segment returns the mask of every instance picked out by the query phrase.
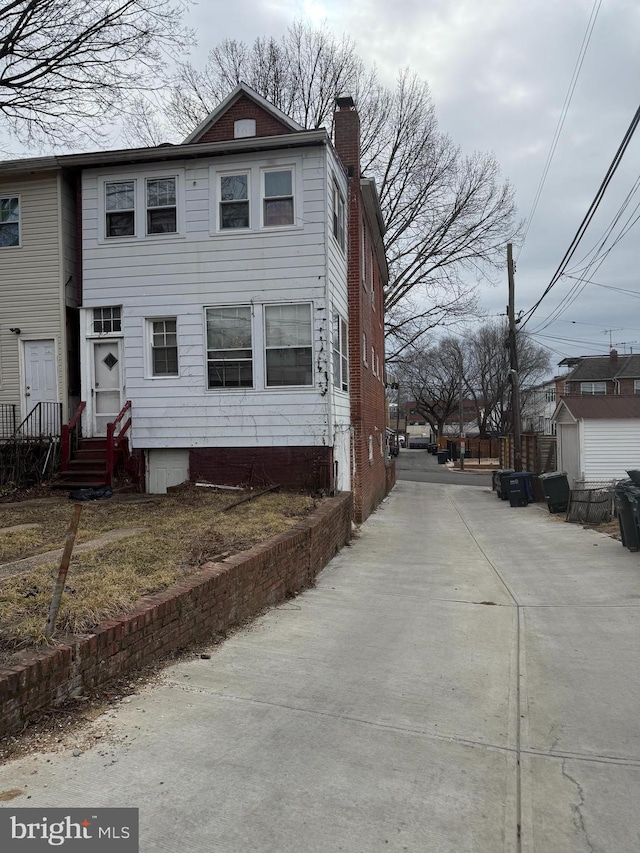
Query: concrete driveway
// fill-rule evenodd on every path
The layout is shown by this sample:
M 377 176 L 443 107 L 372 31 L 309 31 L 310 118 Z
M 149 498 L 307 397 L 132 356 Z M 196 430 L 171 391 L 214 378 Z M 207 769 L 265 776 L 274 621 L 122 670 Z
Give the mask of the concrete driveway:
M 636 853 L 640 848 L 640 626 L 640 558 L 610 538 L 553 520 L 539 505 L 513 510 L 483 486 L 447 485 L 400 481 L 390 497 L 362 528 L 359 538 L 327 566 L 315 588 L 277 608 L 212 651 L 211 660 L 193 659 L 168 668 L 161 680 L 108 714 L 109 732 L 98 745 L 75 757 L 70 750 L 17 760 L 0 768 L 0 791 L 17 788 L 26 792 L 4 806 L 139 806 L 142 851 L 196 851 L 200 853 L 401 853 L 522 853 Z

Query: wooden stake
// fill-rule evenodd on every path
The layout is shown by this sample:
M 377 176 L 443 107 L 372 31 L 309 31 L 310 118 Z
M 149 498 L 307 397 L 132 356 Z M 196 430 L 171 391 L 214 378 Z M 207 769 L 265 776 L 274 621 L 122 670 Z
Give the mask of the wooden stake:
M 53 632 L 65 584 L 82 510 L 82 504 L 76 503 L 73 510 L 73 515 L 66 536 L 65 543 L 57 579 L 54 587 L 53 594 L 48 616 L 45 627 L 45 638 L 49 640 Z

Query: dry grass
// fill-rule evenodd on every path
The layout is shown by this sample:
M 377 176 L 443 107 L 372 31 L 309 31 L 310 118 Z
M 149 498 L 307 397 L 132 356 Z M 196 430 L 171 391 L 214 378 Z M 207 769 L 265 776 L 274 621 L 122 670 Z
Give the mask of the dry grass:
M 318 503 L 309 496 L 285 493 L 270 493 L 225 512 L 220 512 L 242 497 L 241 493 L 230 494 L 192 488 L 185 488 L 168 496 L 141 503 L 109 501 L 84 504 L 77 542 L 93 539 L 107 530 L 131 527 L 147 527 L 146 532 L 93 551 L 77 554 L 72 559 L 57 623 L 58 632 L 80 632 L 90 630 L 99 622 L 130 609 L 140 597 L 162 589 L 217 556 L 236 553 L 287 529 L 297 520 L 313 510 Z M 42 642 L 44 625 L 58 566 L 42 564 L 25 574 L 3 580 L 0 584 L 0 648 L 6 651 Z M 25 557 L 61 546 L 71 515 L 71 503 L 62 499 L 43 506 L 30 506 L 26 503 L 13 511 L 0 506 L 0 527 L 37 521 L 42 523 L 41 530 L 22 531 L 33 536 L 5 536 L 1 539 L 3 560 L 8 547 L 15 556 Z

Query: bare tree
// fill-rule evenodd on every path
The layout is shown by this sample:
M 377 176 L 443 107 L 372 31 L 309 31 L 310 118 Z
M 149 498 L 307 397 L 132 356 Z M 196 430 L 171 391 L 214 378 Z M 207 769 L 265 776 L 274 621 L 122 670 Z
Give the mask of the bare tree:
M 390 281 L 385 293 L 386 306 L 392 317 L 388 333 L 398 339 L 391 346 L 399 351 L 418 334 L 473 307 L 477 277 L 489 277 L 503 262 L 505 244 L 518 238 L 513 189 L 500 175 L 494 155 L 477 153 L 466 156 L 438 127 L 428 84 L 407 70 L 400 73 L 393 89 L 381 84 L 375 69 L 367 71 L 350 38 L 337 39 L 328 31 L 297 21 L 281 39 L 258 39 L 250 46 L 242 42 L 225 40 L 213 48 L 201 72 L 188 63 L 180 66 L 177 83 L 171 90 L 166 111 L 168 122 L 186 136 L 241 79 L 305 127 L 332 127 L 335 96 L 353 94 L 361 117 L 363 171 L 375 178 L 387 227 L 385 245 L 390 267 Z
M 446 337 L 430 347 L 416 352 L 411 358 L 404 361 L 401 370 L 402 384 L 409 389 L 416 408 L 438 435 L 442 435 L 445 422 L 459 408 L 460 392 L 460 379 L 464 372 L 464 352 L 459 340 L 452 337 Z
M 187 47 L 190 35 L 182 26 L 182 15 L 188 0 L 4 0 L 0 0 L 0 116 L 5 126 L 25 143 L 64 144 L 82 137 L 98 138 L 99 128 L 122 107 L 130 93 L 157 86 L 165 78 L 166 56 Z
M 473 399 L 481 438 L 491 434 L 506 435 L 512 428 L 512 410 L 511 387 L 509 380 L 509 353 L 506 345 L 508 330 L 506 322 L 489 322 L 465 334 L 466 342 L 467 364 L 465 379 L 467 394 Z M 527 334 L 520 333 L 517 338 L 520 385 L 523 390 L 521 405 L 526 401 L 527 389 L 541 381 L 551 368 L 548 350 L 536 344 Z

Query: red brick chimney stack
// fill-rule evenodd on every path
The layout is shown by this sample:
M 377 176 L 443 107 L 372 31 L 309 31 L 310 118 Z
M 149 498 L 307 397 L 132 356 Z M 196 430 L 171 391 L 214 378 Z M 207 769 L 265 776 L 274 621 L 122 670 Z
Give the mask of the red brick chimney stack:
M 616 349 L 611 349 L 610 352 L 610 362 L 613 364 L 617 363 L 618 357 L 618 353 Z
M 334 143 L 336 151 L 347 171 L 349 177 L 360 178 L 360 121 L 352 96 L 336 98 L 336 111 L 334 115 Z

